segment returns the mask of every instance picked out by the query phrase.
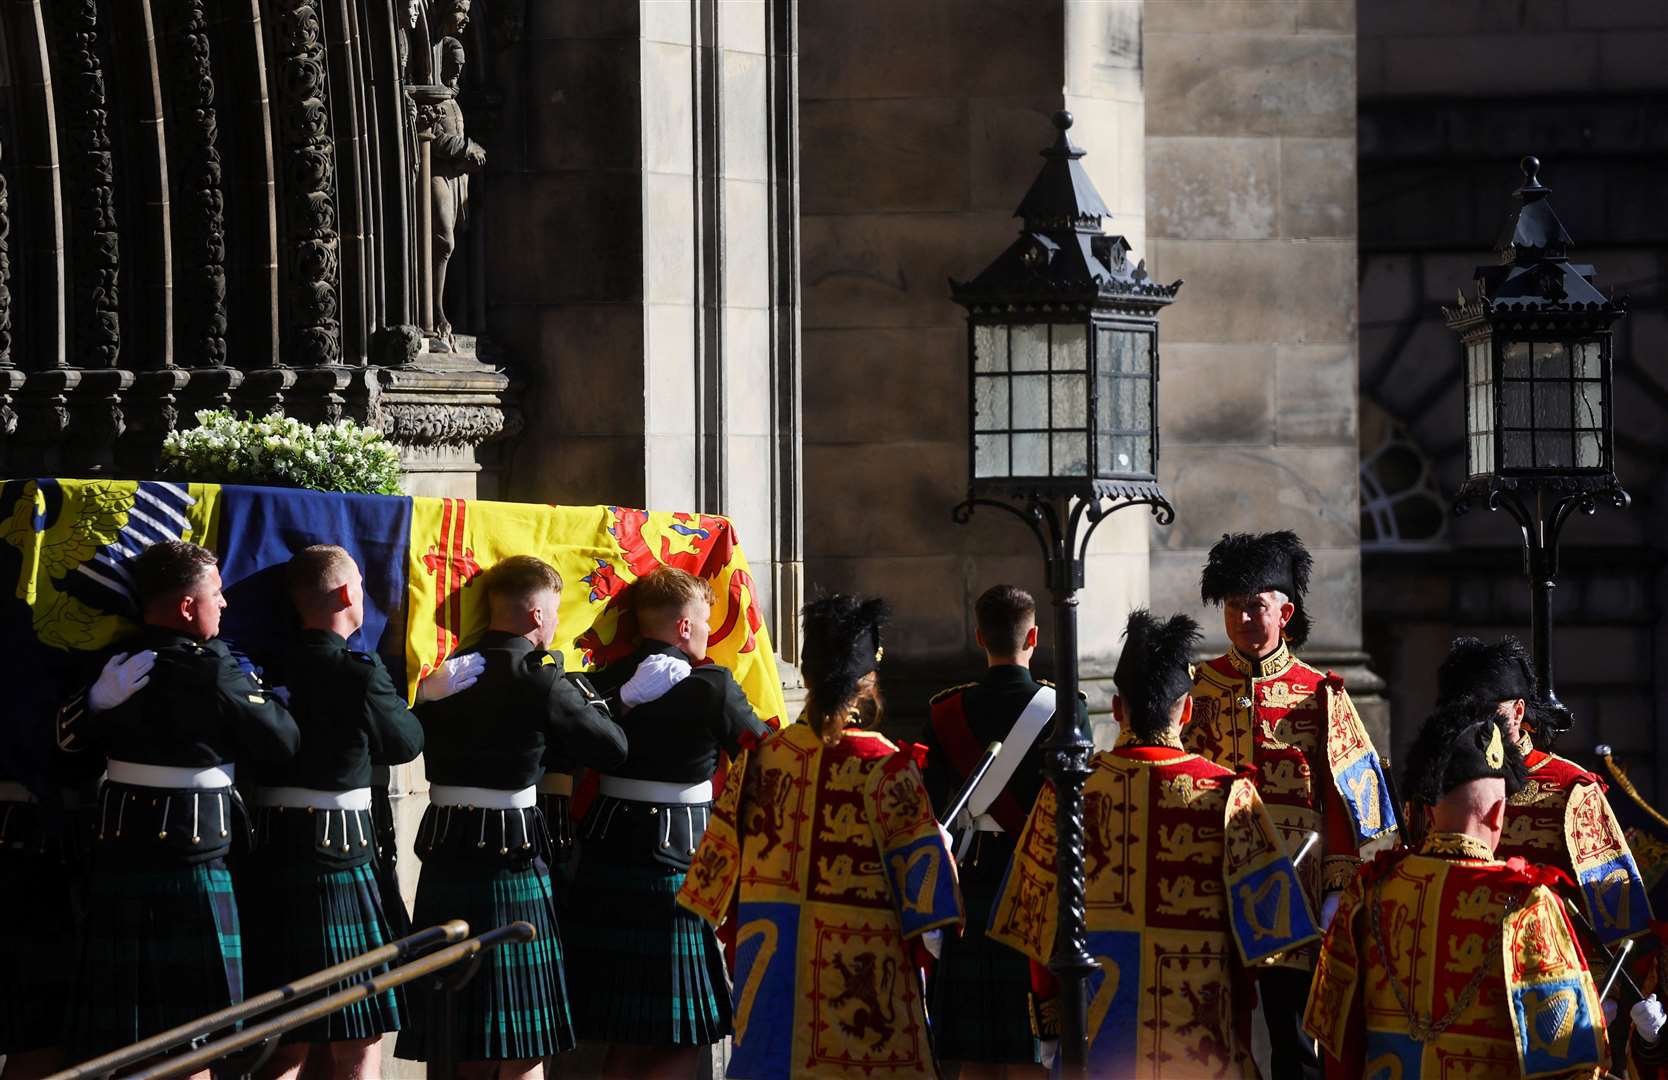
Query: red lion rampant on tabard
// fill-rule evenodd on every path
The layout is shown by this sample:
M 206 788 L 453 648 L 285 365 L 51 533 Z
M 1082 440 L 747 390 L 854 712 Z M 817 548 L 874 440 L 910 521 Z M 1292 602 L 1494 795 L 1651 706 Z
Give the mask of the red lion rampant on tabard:
M 673 552 L 669 537 L 662 537 L 658 555 L 642 532 L 650 517 L 644 510 L 609 506 L 613 521 L 608 530 L 622 548 L 625 566 L 636 579 L 665 564 L 709 580 L 715 580 L 732 558 L 736 543 L 733 527 L 724 519 L 708 515 L 674 513 L 670 530 L 692 539 L 694 550 Z M 628 602 L 630 586 L 613 566 L 600 559 L 597 568 L 582 581 L 590 587 L 589 599 L 593 602 L 608 601 L 603 611 L 620 613 L 612 641 L 604 642 L 594 625 L 574 641 L 588 663 L 605 665 L 632 652 L 637 628 Z M 710 643 L 724 642 L 740 623 L 743 610 L 746 615 L 746 639 L 737 653 L 752 652 L 756 647 L 756 634 L 762 624 L 752 577 L 745 571 L 737 569 L 728 581 L 728 611 L 722 624 L 712 632 Z

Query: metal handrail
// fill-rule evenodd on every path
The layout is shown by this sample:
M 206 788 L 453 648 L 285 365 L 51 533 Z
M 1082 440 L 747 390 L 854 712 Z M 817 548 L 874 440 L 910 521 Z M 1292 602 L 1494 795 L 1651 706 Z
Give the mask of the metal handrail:
M 452 920 L 423 930 L 287 984 L 111 1052 L 50 1075 L 46 1080 L 101 1080 L 118 1070 L 154 1058 L 176 1047 L 335 984 L 376 967 L 419 956 L 440 945 L 462 941 L 469 933 L 469 926 L 461 920 Z
M 190 1053 L 162 1061 L 148 1069 L 128 1075 L 127 1080 L 158 1080 L 189 1075 L 235 1052 L 276 1038 L 286 1032 L 377 994 L 476 957 L 505 943 L 532 941 L 537 931 L 529 922 L 517 921 L 432 953 L 331 995 L 210 1043 Z

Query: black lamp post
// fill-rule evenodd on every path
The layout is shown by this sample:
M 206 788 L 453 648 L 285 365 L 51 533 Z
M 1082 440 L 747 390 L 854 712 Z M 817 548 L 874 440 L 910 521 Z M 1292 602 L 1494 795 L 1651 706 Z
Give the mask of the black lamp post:
M 1554 692 L 1550 643 L 1550 592 L 1556 584 L 1559 535 L 1573 512 L 1594 513 L 1602 500 L 1624 510 L 1631 500 L 1616 478 L 1613 461 L 1612 378 L 1612 327 L 1626 312 L 1627 302 L 1602 293 L 1593 285 L 1594 267 L 1569 262 L 1570 238 L 1550 206 L 1549 190 L 1538 181 L 1539 160 L 1527 156 L 1521 161 L 1525 180 L 1497 244 L 1499 265 L 1477 267 L 1474 297 L 1459 296 L 1457 306 L 1443 313 L 1461 340 L 1464 366 L 1467 477 L 1459 492 L 1454 513 L 1463 513 L 1476 501 L 1491 510 L 1505 509 L 1520 526 L 1531 595 L 1531 636 L 1536 678 L 1543 702 L 1561 716 L 1561 730 L 1568 730 L 1569 714 Z
M 1053 118 L 1060 135 L 1015 215 L 1023 220 L 1019 238 L 969 283 L 951 282 L 952 296 L 969 311 L 970 490 L 952 514 L 957 523 L 966 523 L 979 505 L 1012 512 L 1027 524 L 1042 547 L 1055 615 L 1059 716 L 1074 716 L 1078 689 L 1077 592 L 1084 584 L 1084 560 L 1091 533 L 1113 510 L 1145 504 L 1163 525 L 1175 516 L 1157 481 L 1157 315 L 1183 284 L 1157 285 L 1141 263 L 1131 265 L 1127 241 L 1101 232 L 1109 213 L 1079 160 L 1085 155 L 1066 135 L 1073 117 L 1062 111 Z M 1050 968 L 1062 982 L 1062 1059 L 1069 1072 L 1081 1075 L 1087 1056 L 1084 980 L 1097 966 L 1086 946 L 1082 790 L 1093 746 L 1075 723 L 1057 723 L 1047 744 L 1045 769 L 1057 792 L 1058 927 Z

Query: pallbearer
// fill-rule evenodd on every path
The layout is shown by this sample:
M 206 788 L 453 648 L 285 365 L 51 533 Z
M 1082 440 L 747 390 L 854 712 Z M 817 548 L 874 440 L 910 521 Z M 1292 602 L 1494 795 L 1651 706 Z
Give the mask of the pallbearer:
M 1495 858 L 1510 795 L 1522 789 L 1524 772 L 1516 747 L 1504 739 L 1491 709 L 1451 704 L 1425 721 L 1402 773 L 1409 794 L 1432 807 L 1431 828 L 1416 853 L 1406 848 L 1380 854 L 1347 885 L 1324 941 L 1304 1024 L 1325 1050 L 1327 1077 L 1338 1080 L 1372 1077 L 1593 1077 L 1608 1062 L 1607 1046 L 1599 997 L 1561 901 L 1548 885 L 1564 877 L 1560 871 Z
M 514 556 L 494 565 L 474 587 L 484 589 L 489 609 L 489 628 L 465 653 L 479 654 L 486 663 L 476 685 L 444 699 L 417 705 L 424 732 L 431 804 L 419 827 L 415 848 L 423 866 L 413 912 L 413 924 L 422 928 L 461 918 L 477 933 L 523 919 L 538 932 L 532 942 L 506 945 L 486 953 L 478 973 L 457 997 L 458 1058 L 467 1077 L 513 1078 L 536 1075 L 544 1058 L 575 1047 L 548 863 L 548 841 L 534 797 L 547 745 L 559 742 L 575 760 L 600 768 L 616 766 L 626 754 L 625 734 L 593 709 L 563 675 L 560 654 L 548 651 L 556 630 L 562 580 L 554 569 L 534 556 Z M 439 1050 L 438 995 L 421 990 L 408 996 L 414 1014 L 399 1036 L 398 1056 L 430 1061 Z
M 1095 755 L 1084 792 L 1088 949 L 1100 966 L 1087 982 L 1090 1074 L 1156 1080 L 1202 1077 L 1256 1077 L 1248 1036 L 1248 969 L 1319 937 L 1290 859 L 1248 773 L 1236 774 L 1182 749 L 1181 733 L 1191 714 L 1189 658 L 1200 636 L 1196 622 L 1179 614 L 1163 622 L 1141 609 L 1131 614 L 1115 676 L 1114 712 L 1121 729 L 1115 749 Z M 1030 957 L 1039 989 L 1052 986 L 1045 970 L 1057 937 L 1055 799 L 1052 786 L 1045 786 L 1025 827 L 990 925 L 990 936 Z M 1059 1038 L 1058 1001 L 1041 994 L 1033 1010 L 1040 1038 Z
M 705 660 L 713 594 L 708 582 L 673 567 L 658 567 L 632 585 L 632 601 L 643 640 L 633 655 L 596 673 L 594 686 L 615 704 L 631 743 L 627 760 L 602 772 L 599 799 L 590 807 L 579 836 L 579 863 L 569 899 L 576 1026 L 582 1039 L 608 1043 L 607 1074 L 633 1076 L 693 1069 L 699 1049 L 720 1040 L 731 1031 L 731 1008 L 721 949 L 711 929 L 677 904 L 677 896 L 712 811 L 712 779 L 722 752 L 736 757 L 744 743 L 767 733 L 730 671 Z
M 1211 550 L 1202 577 L 1202 599 L 1223 608 L 1229 652 L 1199 666 L 1193 688 L 1193 718 L 1182 734 L 1187 748 L 1226 768 L 1254 770 L 1261 795 L 1291 855 L 1312 831 L 1320 836 L 1319 849 L 1299 866 L 1304 893 L 1325 924 L 1340 892 L 1363 859 L 1398 842 L 1395 809 L 1377 753 L 1340 678 L 1305 664 L 1290 651 L 1306 642 L 1310 623 L 1304 604 L 1313 560 L 1294 532 L 1225 535 Z M 1314 960 L 1313 949 L 1289 954 L 1257 981 L 1270 1040 L 1273 1074 L 1282 1078 L 1314 1077 L 1319 1068 L 1312 1042 L 1298 1029 Z
M 1505 825 L 1496 856 L 1504 860 L 1519 855 L 1529 862 L 1554 867 L 1568 875 L 1567 895 L 1581 904 L 1602 945 L 1611 946 L 1650 927 L 1652 915 L 1641 874 L 1606 795 L 1606 785 L 1597 775 L 1535 743 L 1551 735 L 1536 693 L 1529 653 L 1510 636 L 1491 646 L 1472 636 L 1455 639 L 1438 673 L 1439 704 L 1470 703 L 1495 712 L 1508 739 L 1522 754 L 1526 775 L 1523 789 L 1508 800 Z
M 348 640 L 364 622 L 363 580 L 359 567 L 342 547 L 317 544 L 294 555 L 286 568 L 287 590 L 302 626 L 280 669 L 302 740 L 294 761 L 258 770 L 253 798 L 256 845 L 238 880 L 250 991 L 262 993 L 390 942 L 399 923 L 387 910 L 400 902 L 397 894 L 384 898 L 377 873 L 377 827 L 372 812 L 372 768 L 410 762 L 423 748 L 423 730 L 376 653 L 351 650 Z M 388 991 L 289 1032 L 262 1072 L 267 1077 L 299 1076 L 310 1045 L 320 1045 L 332 1076 L 342 1080 L 374 1074 L 377 1039 L 401 1025 L 395 995 Z M 442 697 L 469 686 L 481 665 L 478 655 L 454 660 L 422 683 L 418 699 Z M 373 971 L 335 988 L 369 979 Z
M 957 864 L 969 924 L 977 929 L 987 925 L 1018 836 L 1043 784 L 1041 743 L 1050 735 L 1056 703 L 1053 687 L 1032 677 L 1029 664 L 1038 642 L 1035 599 L 1023 589 L 999 584 L 981 594 L 975 605 L 978 642 L 987 655 L 988 668 L 981 681 L 947 690 L 932 698 L 930 723 L 922 739 L 927 749 L 923 778 L 940 818 L 994 740 L 1003 746 L 975 797 L 978 813 Z M 928 986 L 937 1055 L 946 1063 L 1032 1064 L 1036 1046 L 1028 1016 L 1029 969 L 1023 957 L 976 932 L 945 940 Z M 1087 710 L 1080 700 L 1076 710 L 1077 722 L 1087 730 Z M 966 1080 L 976 1074 L 965 1064 L 959 1074 Z
M 934 1076 L 915 950 L 923 935 L 961 925 L 962 913 L 953 865 L 912 754 L 867 728 L 881 717 L 876 674 L 881 658 L 885 602 L 833 594 L 805 607 L 801 666 L 809 695 L 800 721 L 770 736 L 731 768 L 720 800 L 678 900 L 714 926 L 736 917 L 735 1036 L 727 1075 L 733 1078 Z
M 163 541 L 152 545 L 130 563 L 144 623 L 141 644 L 157 654 L 146 686 L 117 707 L 100 710 L 96 686 L 85 723 L 93 742 L 108 754 L 108 778 L 99 795 L 85 938 L 71 1020 L 70 1053 L 80 1059 L 113 1050 L 243 999 L 242 943 L 238 913 L 225 857 L 248 836 L 245 815 L 232 786 L 237 765 L 283 764 L 293 758 L 300 737 L 289 712 L 240 667 L 218 636 L 224 600 L 214 554 L 189 542 Z

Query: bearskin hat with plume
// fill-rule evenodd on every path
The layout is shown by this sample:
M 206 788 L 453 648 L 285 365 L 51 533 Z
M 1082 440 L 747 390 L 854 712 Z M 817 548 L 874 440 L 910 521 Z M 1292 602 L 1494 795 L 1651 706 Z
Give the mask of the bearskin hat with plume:
M 1201 597 L 1206 604 L 1221 605 L 1227 598 L 1275 590 L 1287 595 L 1296 610 L 1285 628 L 1285 635 L 1293 646 L 1302 646 L 1307 639 L 1311 625 L 1303 604 L 1314 563 L 1301 540 L 1294 532 L 1283 530 L 1260 534 L 1226 534 L 1210 551 L 1201 579 Z
M 1506 738 L 1494 713 L 1494 704 L 1458 700 L 1439 707 L 1424 722 L 1404 761 L 1402 790 L 1410 801 L 1432 807 L 1449 792 L 1469 781 L 1492 777 L 1505 779 L 1507 795 L 1516 794 L 1524 785 L 1526 774 L 1519 749 Z
M 1447 656 L 1438 669 L 1438 705 L 1463 700 L 1491 705 L 1520 698 L 1531 702 L 1535 700 L 1535 682 L 1530 653 L 1517 639 L 1507 636 L 1492 645 L 1474 637 L 1467 636 L 1453 639 Z
M 851 700 L 856 694 L 861 678 L 878 668 L 882 651 L 882 629 L 890 616 L 890 605 L 881 598 L 863 599 L 846 594 L 834 593 L 814 599 L 802 609 L 801 670 L 810 696 L 823 709 L 834 709 Z
M 1175 702 L 1191 690 L 1193 679 L 1190 669 L 1190 660 L 1202 636 L 1198 624 L 1186 615 L 1177 614 L 1163 621 L 1144 608 L 1130 613 L 1124 633 L 1124 645 L 1113 678 L 1124 707 L 1125 720 L 1138 735 L 1149 737 L 1165 732 L 1170 724 L 1170 711 Z

